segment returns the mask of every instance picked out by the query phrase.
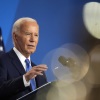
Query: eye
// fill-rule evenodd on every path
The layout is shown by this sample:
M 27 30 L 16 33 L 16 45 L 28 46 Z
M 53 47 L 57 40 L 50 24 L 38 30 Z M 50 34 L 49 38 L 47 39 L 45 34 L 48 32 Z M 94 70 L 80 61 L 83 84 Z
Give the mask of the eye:
M 38 34 L 37 33 L 34 35 L 38 37 Z
M 32 34 L 29 32 L 25 32 L 23 33 L 27 36 L 30 36 Z
M 31 33 L 27 32 L 25 32 L 25 35 L 31 35 Z

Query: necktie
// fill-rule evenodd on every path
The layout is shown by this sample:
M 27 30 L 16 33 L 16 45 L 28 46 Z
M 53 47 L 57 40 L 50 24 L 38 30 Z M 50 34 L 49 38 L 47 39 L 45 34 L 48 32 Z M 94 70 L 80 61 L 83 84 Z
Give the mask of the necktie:
M 28 72 L 32 67 L 30 64 L 30 63 L 29 59 L 27 59 L 25 60 L 26 64 L 26 72 Z M 35 90 L 36 88 L 36 86 L 35 79 L 31 79 L 30 81 L 31 87 L 32 85 L 32 90 Z

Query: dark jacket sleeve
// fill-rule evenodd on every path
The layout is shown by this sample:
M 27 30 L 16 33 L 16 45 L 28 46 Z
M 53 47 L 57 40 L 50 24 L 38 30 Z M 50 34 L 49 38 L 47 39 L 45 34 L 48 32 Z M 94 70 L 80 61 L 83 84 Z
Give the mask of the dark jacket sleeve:
M 4 65 L 3 67 L 1 60 L 0 62 L 0 98 L 3 97 L 12 95 L 17 93 L 25 88 L 23 82 L 23 76 L 20 76 L 16 78 L 8 80 L 7 77 L 8 79 L 7 73 L 7 69 Z M 9 66 L 9 65 L 8 64 L 8 66 Z
M 10 61 L 6 61 L 6 58 L 5 60 L 1 58 L 0 59 L 0 98 L 10 97 L 17 94 L 25 89 L 25 87 L 23 81 L 23 75 L 19 76 L 21 75 L 17 76 L 13 76 L 11 77 L 8 71 L 8 69 L 10 65 L 10 63 L 7 63 Z M 14 73 L 12 69 L 11 72 L 12 73 Z

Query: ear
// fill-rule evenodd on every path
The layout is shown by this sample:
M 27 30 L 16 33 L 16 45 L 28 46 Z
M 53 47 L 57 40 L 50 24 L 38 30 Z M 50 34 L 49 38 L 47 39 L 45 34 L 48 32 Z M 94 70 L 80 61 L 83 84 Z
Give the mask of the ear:
M 13 34 L 13 41 L 16 42 L 17 38 L 17 36 L 15 32 Z

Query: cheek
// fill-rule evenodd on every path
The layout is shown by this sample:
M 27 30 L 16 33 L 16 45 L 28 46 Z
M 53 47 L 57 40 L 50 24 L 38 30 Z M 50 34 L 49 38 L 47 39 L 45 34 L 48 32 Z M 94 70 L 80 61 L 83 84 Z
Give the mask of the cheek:
M 18 41 L 22 48 L 24 48 L 26 43 L 26 41 L 22 39 L 21 39 Z
M 39 39 L 37 39 L 36 44 L 38 44 Z
M 37 40 L 36 45 L 37 47 L 38 42 Z

